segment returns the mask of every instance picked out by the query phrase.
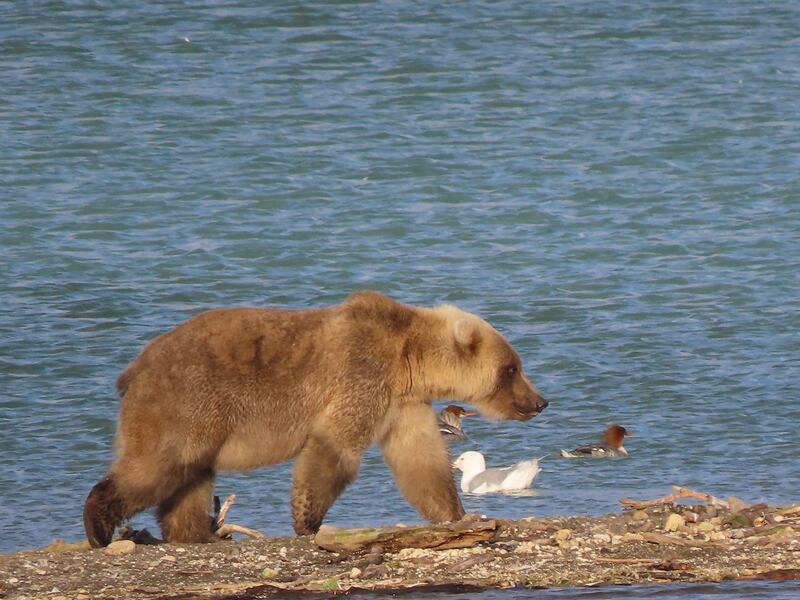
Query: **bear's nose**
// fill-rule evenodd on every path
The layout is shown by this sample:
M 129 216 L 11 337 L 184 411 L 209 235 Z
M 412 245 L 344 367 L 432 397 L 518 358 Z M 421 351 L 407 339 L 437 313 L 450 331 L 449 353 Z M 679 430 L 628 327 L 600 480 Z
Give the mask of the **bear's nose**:
M 540 412 L 544 410 L 549 404 L 549 402 L 545 399 L 542 397 L 540 395 L 534 403 L 537 411 Z

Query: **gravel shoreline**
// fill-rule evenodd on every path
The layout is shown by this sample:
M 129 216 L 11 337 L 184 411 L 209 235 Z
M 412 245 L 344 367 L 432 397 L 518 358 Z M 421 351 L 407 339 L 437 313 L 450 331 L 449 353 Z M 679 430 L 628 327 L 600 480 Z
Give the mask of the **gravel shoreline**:
M 118 543 L 106 549 L 90 550 L 86 541 L 72 544 L 57 541 L 44 549 L 0 554 L 0 599 L 46 598 L 53 600 L 103 598 L 244 598 L 297 591 L 337 592 L 438 586 L 442 589 L 581 586 L 626 583 L 719 581 L 729 579 L 800 579 L 800 505 L 788 507 L 740 506 L 736 511 L 708 505 L 662 504 L 598 517 L 575 516 L 483 521 L 497 524 L 494 539 L 459 549 L 405 548 L 387 553 L 379 544 L 355 553 L 333 552 L 320 548 L 313 536 L 248 539 L 199 545 Z

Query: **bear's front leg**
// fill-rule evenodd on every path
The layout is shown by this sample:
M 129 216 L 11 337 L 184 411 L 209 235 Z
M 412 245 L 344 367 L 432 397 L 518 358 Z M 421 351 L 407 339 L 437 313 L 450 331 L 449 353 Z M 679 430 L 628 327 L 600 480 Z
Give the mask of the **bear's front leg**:
M 295 531 L 298 535 L 313 534 L 317 532 L 327 511 L 348 484 L 356 478 L 360 464 L 361 452 L 340 448 L 333 440 L 317 435 L 312 435 L 298 456 L 294 467 L 291 504 Z
M 393 473 L 400 490 L 407 499 L 425 518 L 434 523 L 459 520 L 465 515 L 453 478 L 450 457 L 445 443 L 439 431 L 433 410 L 429 405 L 413 404 L 397 408 L 392 416 L 387 433 L 381 442 L 383 454 Z

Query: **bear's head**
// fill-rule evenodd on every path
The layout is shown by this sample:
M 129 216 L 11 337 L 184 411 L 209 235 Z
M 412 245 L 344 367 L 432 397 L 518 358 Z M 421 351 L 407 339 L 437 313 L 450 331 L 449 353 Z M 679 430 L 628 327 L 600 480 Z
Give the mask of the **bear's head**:
M 453 390 L 456 396 L 468 401 L 489 418 L 528 420 L 538 415 L 548 404 L 524 373 L 519 356 L 505 338 L 486 322 L 476 316 L 447 306 L 449 314 L 447 321 L 451 330 L 454 355 L 454 364 L 457 380 L 453 382 Z

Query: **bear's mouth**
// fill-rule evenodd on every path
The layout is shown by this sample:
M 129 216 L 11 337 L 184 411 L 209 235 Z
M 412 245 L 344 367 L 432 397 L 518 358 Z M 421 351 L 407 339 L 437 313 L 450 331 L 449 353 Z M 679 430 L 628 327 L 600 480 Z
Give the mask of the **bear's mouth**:
M 516 416 L 516 420 L 525 421 L 529 420 L 537 416 L 541 412 L 537 410 L 532 412 L 525 412 L 517 410 L 515 412 Z
M 515 420 L 526 421 L 538 416 L 546 407 L 548 403 L 544 403 L 544 406 L 535 405 L 532 407 L 528 404 L 522 404 L 514 403 L 513 405 L 515 416 L 514 415 Z

